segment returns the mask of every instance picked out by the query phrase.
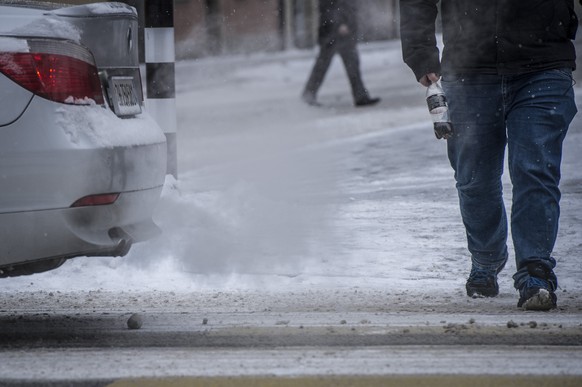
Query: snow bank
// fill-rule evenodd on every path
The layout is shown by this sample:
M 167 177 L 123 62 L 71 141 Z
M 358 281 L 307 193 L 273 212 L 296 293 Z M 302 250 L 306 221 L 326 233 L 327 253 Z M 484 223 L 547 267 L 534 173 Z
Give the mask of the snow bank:
M 93 144 L 106 147 L 139 145 L 164 142 L 165 136 L 155 121 L 146 112 L 133 119 L 122 119 L 118 117 L 110 110 L 94 104 L 85 106 L 73 105 L 63 105 L 57 109 L 57 122 L 72 143 L 81 146 L 85 140 Z
M 34 19 L 34 20 L 27 24 L 16 28 L 11 31 L 11 33 L 24 36 L 46 37 L 67 39 L 79 43 L 81 40 L 81 33 L 79 29 L 71 23 L 51 17 L 45 17 Z

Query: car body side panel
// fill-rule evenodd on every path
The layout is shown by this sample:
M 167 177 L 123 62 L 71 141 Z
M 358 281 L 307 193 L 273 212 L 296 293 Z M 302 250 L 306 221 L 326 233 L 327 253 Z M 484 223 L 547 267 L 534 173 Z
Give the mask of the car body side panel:
M 10 101 L 10 109 L 0 109 L 0 135 L 2 132 L 2 127 L 11 123 L 18 119 L 19 117 L 24 111 L 30 102 L 33 96 L 33 94 L 19 86 L 0 72 L 0 101 L 5 104 L 7 100 Z

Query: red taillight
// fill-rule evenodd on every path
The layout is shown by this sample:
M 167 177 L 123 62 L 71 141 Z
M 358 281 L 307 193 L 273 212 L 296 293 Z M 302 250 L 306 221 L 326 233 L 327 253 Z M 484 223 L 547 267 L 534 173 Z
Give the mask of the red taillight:
M 0 71 L 17 83 L 28 90 L 42 97 L 56 102 L 76 104 L 89 104 L 91 99 L 97 104 L 103 104 L 104 100 L 98 72 L 94 64 L 89 62 L 82 57 L 75 57 L 75 52 L 70 55 L 60 52 L 65 50 L 55 50 L 54 46 L 48 46 L 47 52 L 28 52 L 0 53 Z
M 113 193 L 109 194 L 102 194 L 86 196 L 74 202 L 70 207 L 80 207 L 93 206 L 106 205 L 113 204 L 117 200 L 120 195 L 119 193 Z

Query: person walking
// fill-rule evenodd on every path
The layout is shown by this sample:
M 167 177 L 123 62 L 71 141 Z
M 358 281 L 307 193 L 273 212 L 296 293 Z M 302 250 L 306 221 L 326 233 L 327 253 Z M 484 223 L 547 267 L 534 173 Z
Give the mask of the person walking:
M 548 310 L 556 307 L 558 282 L 554 270 L 557 261 L 551 256 L 558 232 L 562 146 L 569 126 L 577 111 L 574 98 L 572 72 L 575 68 L 575 49 L 573 43 L 578 23 L 572 0 L 538 0 L 532 1 L 510 0 L 440 0 L 443 47 L 441 59 L 435 36 L 438 0 L 400 0 L 401 36 L 403 59 L 423 86 L 440 81 L 447 97 L 453 133 L 447 140 L 448 157 L 454 172 L 472 265 L 466 285 L 467 295 L 473 297 L 495 297 L 499 291 L 497 277 L 508 259 L 508 223 L 502 195 L 502 177 L 506 146 L 508 153 L 508 165 L 512 186 L 512 201 L 510 221 L 516 264 L 514 287 L 520 292 L 517 306 L 529 310 Z
M 366 106 L 378 103 L 381 98 L 371 98 L 362 80 L 359 57 L 357 49 L 357 15 L 356 0 L 319 0 L 319 18 L 318 41 L 320 50 L 302 95 L 302 100 L 311 105 L 318 105 L 316 97 L 318 91 L 321 86 L 335 54 L 339 53 L 343 62 L 350 83 L 355 106 Z

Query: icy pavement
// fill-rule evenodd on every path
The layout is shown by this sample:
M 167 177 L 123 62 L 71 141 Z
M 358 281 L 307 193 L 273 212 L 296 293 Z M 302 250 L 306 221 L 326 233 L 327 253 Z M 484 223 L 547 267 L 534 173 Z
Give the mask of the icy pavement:
M 344 69 L 336 58 L 320 93 L 321 109 L 303 105 L 299 97 L 316 52 L 305 51 L 205 59 L 177 63 L 177 83 L 179 180 L 168 177 L 155 220 L 165 232 L 157 239 L 136 245 L 125 258 L 78 258 L 70 261 L 57 270 L 29 277 L 3 279 L 0 294 L 1 377 L 46 380 L 98 379 L 104 377 L 254 375 L 399 375 L 414 374 L 581 375 L 582 321 L 582 170 L 582 120 L 577 117 L 566 140 L 563 165 L 561 229 L 555 251 L 559 281 L 558 309 L 546 313 L 519 311 L 511 277 L 516 267 L 511 260 L 500 276 L 500 295 L 493 299 L 470 299 L 463 288 L 470 267 L 451 169 L 446 158 L 445 143 L 435 139 L 424 101 L 424 89 L 414 83 L 412 73 L 402 64 L 397 41 L 361 46 L 363 75 L 372 95 L 383 98 L 375 107 L 353 108 Z M 127 330 L 126 321 L 134 311 L 144 315 L 143 329 Z M 511 186 L 506 176 L 505 189 L 509 209 Z
M 101 290 L 194 292 L 204 290 L 266 290 L 273 291 L 374 289 L 400 295 L 400 301 L 414 307 L 419 299 L 447 297 L 465 303 L 463 288 L 470 265 L 458 208 L 452 173 L 445 155 L 445 143 L 434 138 L 423 95 L 424 91 L 401 62 L 398 41 L 361 46 L 363 75 L 371 94 L 383 98 L 377 107 L 353 108 L 346 76 L 337 57 L 320 92 L 321 109 L 302 104 L 299 97 L 316 52 L 304 51 L 195 60 L 177 63 L 177 84 L 179 181 L 169 178 L 155 219 L 165 232 L 160 238 L 136 245 L 126 258 L 84 258 L 72 260 L 56 271 L 31 277 L 2 280 L 3 292 L 48 290 Z M 559 313 L 581 312 L 582 200 L 582 122 L 577 117 L 565 142 L 562 188 L 563 192 L 561 227 L 555 251 L 559 281 Z M 508 307 L 518 300 L 510 279 L 515 267 L 511 260 L 500 277 L 501 295 L 496 300 L 479 300 L 480 304 Z M 506 176 L 505 189 L 509 209 L 511 187 Z

